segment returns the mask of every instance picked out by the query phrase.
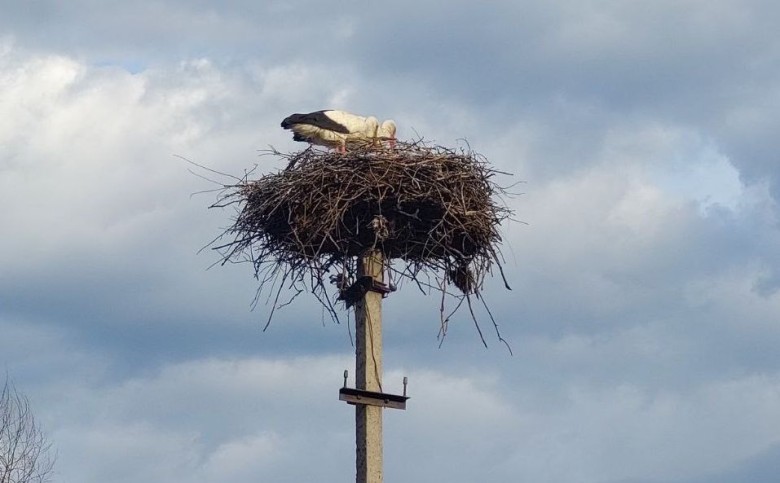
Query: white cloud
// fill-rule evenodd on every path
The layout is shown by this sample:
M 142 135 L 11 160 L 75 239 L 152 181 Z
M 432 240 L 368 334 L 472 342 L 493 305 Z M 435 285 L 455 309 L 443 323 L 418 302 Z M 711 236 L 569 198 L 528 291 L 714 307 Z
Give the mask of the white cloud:
M 721 382 L 676 393 L 646 391 L 642 387 L 629 384 L 601 390 L 572 387 L 563 402 L 563 407 L 556 406 L 554 411 L 541 410 L 528 419 L 527 426 L 518 428 L 518 443 L 507 465 L 515 470 L 518 478 L 544 482 L 584 481 L 591 482 L 631 480 L 672 481 L 728 467 L 767 448 L 778 439 L 770 427 L 777 418 L 772 408 L 780 396 L 778 378 L 749 378 Z
M 272 433 L 265 433 L 220 445 L 213 454 L 208 457 L 204 470 L 206 477 L 203 481 L 242 481 L 251 482 L 274 460 L 281 451 L 279 447 L 279 437 Z M 288 453 L 288 461 L 292 462 L 294 458 Z
M 730 468 L 776 444 L 777 406 L 780 402 L 780 380 L 777 375 L 750 375 L 672 389 L 653 389 L 640 382 L 600 387 L 582 383 L 566 384 L 563 393 L 551 399 L 546 382 L 540 379 L 508 391 L 508 378 L 495 371 L 466 377 L 428 370 L 403 372 L 391 368 L 385 378 L 386 384 L 408 374 L 411 380 L 407 412 L 385 412 L 386 475 L 410 481 L 429 481 L 432 477 L 467 483 L 480 474 L 490 479 L 520 478 L 543 482 L 594 482 L 644 478 L 655 481 L 671 481 Z M 63 481 L 134 481 L 163 482 L 181 478 L 205 483 L 226 480 L 241 482 L 259 478 L 290 482 L 290 478 L 336 480 L 353 473 L 353 408 L 337 401 L 336 390 L 340 385 L 340 369 L 349 363 L 347 355 L 316 358 L 282 359 L 253 358 L 191 361 L 166 367 L 160 372 L 115 384 L 71 386 L 57 408 L 57 419 L 43 412 L 60 446 Z M 90 454 L 89 461 L 79 460 L 76 454 Z M 299 464 L 304 453 L 306 464 Z
M 65 461 L 60 470 L 67 481 L 103 481 L 113 473 L 112 481 L 170 481 L 183 478 L 193 481 L 249 481 L 263 475 L 276 481 L 284 481 L 286 472 L 315 475 L 317 464 L 290 470 L 300 459 L 300 451 L 311 452 L 312 461 L 321 461 L 328 471 L 336 470 L 327 458 L 352 450 L 348 440 L 340 450 L 341 433 L 350 430 L 337 424 L 351 425 L 350 408 L 337 400 L 341 369 L 349 362 L 344 356 L 319 358 L 279 359 L 221 359 L 197 360 L 166 366 L 158 372 L 118 382 L 103 382 L 96 378 L 86 383 L 63 382 L 56 385 L 65 392 L 46 396 L 57 399 L 48 406 L 56 411 L 57 417 L 43 413 L 57 443 L 63 446 L 60 457 Z M 82 460 L 78 454 L 90 454 L 88 461 Z M 341 472 L 348 475 L 350 468 L 344 467 Z

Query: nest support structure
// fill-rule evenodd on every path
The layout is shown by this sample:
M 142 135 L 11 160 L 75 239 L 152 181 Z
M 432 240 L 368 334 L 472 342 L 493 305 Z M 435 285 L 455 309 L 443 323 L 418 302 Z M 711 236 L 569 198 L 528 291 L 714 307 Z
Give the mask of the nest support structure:
M 499 172 L 491 169 L 483 156 L 468 149 L 451 149 L 419 142 L 397 142 L 395 148 L 380 146 L 360 146 L 343 154 L 311 149 L 288 154 L 273 150 L 266 153 L 284 159 L 288 164 L 286 169 L 251 180 L 245 177 L 235 184 L 226 186 L 212 207 L 236 207 L 234 223 L 211 245 L 222 255 L 222 263 L 251 261 L 259 282 L 258 297 L 266 286 L 271 285 L 269 298 L 275 296 L 271 316 L 277 307 L 281 290 L 286 287 L 294 290 L 296 296 L 305 290 L 313 293 L 338 323 L 336 303 L 340 298 L 349 305 L 348 288 L 355 282 L 358 258 L 371 250 L 378 250 L 388 262 L 389 283 L 411 280 L 424 292 L 439 291 L 442 295 L 440 336 L 443 340 L 450 317 L 465 301 L 479 330 L 471 304 L 472 295 L 484 302 L 480 294 L 485 279 L 496 267 L 508 289 L 502 266 L 499 226 L 513 214 L 498 198 L 508 192 L 493 180 Z M 458 300 L 454 311 L 445 315 L 445 295 L 454 295 Z M 327 292 L 331 283 L 337 285 L 338 295 L 332 298 Z M 390 263 L 400 259 L 401 269 Z

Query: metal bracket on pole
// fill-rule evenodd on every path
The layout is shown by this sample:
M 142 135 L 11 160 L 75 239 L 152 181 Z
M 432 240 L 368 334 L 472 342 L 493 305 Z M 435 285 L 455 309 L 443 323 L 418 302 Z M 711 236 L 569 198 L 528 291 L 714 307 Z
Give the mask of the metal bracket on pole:
M 403 377 L 403 387 L 404 385 L 403 395 L 397 395 L 379 392 L 356 389 L 347 387 L 348 370 L 344 370 L 344 385 L 339 391 L 339 400 L 344 401 L 352 405 L 358 404 L 406 410 L 406 401 L 411 398 L 407 396 L 407 389 L 408 377 Z
M 343 300 L 348 308 L 354 305 L 360 300 L 369 292 L 375 292 L 381 294 L 384 299 L 388 294 L 396 290 L 395 286 L 391 284 L 389 286 L 377 280 L 370 276 L 359 276 L 352 285 L 340 289 L 338 300 Z M 332 283 L 339 283 L 344 279 L 337 276 L 333 276 Z

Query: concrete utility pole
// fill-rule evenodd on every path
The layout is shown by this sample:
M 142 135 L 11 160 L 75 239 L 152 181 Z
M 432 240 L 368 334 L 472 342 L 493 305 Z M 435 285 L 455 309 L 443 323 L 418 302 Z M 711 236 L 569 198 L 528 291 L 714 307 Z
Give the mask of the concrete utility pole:
M 353 285 L 342 292 L 342 299 L 355 302 L 356 336 L 356 388 L 347 387 L 348 371 L 344 370 L 344 385 L 339 391 L 339 399 L 356 406 L 356 483 L 383 483 L 383 473 L 382 411 L 385 408 L 406 410 L 407 377 L 403 378 L 404 391 L 402 395 L 384 393 L 382 389 L 382 332 L 381 305 L 383 296 L 395 289 L 384 284 L 383 255 L 378 251 L 368 251 L 359 258 L 357 279 Z
M 382 393 L 382 331 L 381 308 L 383 294 L 369 289 L 356 306 L 356 389 Z M 383 454 L 382 425 L 383 407 L 365 404 L 356 404 L 356 451 L 357 483 L 383 483 Z M 378 284 L 383 284 L 383 257 L 379 251 L 371 251 L 361 256 L 358 266 L 358 277 L 369 276 Z

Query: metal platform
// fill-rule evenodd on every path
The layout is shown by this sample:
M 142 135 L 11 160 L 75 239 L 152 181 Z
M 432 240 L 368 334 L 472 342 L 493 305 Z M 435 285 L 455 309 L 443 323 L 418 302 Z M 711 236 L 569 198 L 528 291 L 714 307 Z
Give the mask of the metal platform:
M 346 387 L 348 371 L 344 370 L 344 385 L 339 391 L 339 399 L 353 405 L 359 404 L 382 407 L 405 410 L 406 408 L 406 401 L 411 398 L 406 396 L 406 392 L 408 379 L 404 376 L 403 381 L 404 390 L 403 395 L 398 395 Z

